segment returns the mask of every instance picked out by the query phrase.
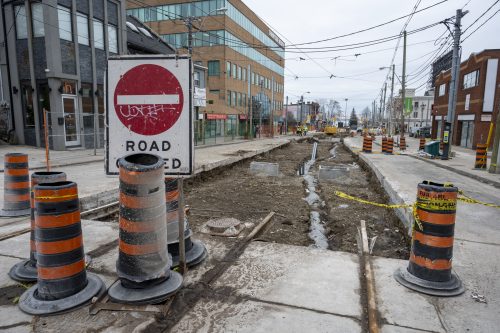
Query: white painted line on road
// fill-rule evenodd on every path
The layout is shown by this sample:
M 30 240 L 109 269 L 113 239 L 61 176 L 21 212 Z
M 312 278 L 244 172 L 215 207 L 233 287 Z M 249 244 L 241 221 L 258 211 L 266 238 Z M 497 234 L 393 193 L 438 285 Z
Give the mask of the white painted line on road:
M 151 105 L 156 104 L 160 105 L 165 104 L 180 104 L 180 95 L 117 95 L 117 105 Z

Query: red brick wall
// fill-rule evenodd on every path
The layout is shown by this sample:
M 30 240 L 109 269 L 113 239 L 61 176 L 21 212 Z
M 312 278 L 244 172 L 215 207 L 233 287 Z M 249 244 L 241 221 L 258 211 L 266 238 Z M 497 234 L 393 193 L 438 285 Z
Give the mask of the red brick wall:
M 497 77 L 494 108 L 493 113 L 482 113 L 483 101 L 486 82 L 487 59 L 494 58 L 500 59 L 500 50 L 487 50 L 477 54 L 473 54 L 465 61 L 461 63 L 458 87 L 456 112 L 456 116 L 454 124 L 453 144 L 460 145 L 460 138 L 461 128 L 458 121 L 458 115 L 475 114 L 474 127 L 473 148 L 479 143 L 486 143 L 490 125 L 490 122 L 481 122 L 481 115 L 492 115 L 492 121 L 495 122 L 499 112 L 500 104 L 500 63 L 497 73 Z M 433 115 L 438 116 L 446 116 L 448 107 L 450 71 L 439 75 L 435 83 L 435 103 Z M 464 75 L 474 71 L 479 69 L 479 85 L 465 90 L 463 88 Z M 444 83 L 447 83 L 446 94 L 443 96 L 439 96 L 439 86 Z M 467 94 L 470 94 L 470 104 L 468 112 L 465 109 L 465 103 Z M 437 132 L 437 121 L 433 121 L 433 133 Z M 491 148 L 494 142 L 490 142 Z

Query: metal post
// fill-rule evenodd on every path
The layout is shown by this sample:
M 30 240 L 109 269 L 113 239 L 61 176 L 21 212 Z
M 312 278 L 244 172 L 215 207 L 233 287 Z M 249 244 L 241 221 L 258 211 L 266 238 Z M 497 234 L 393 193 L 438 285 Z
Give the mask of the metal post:
M 275 81 L 273 76 L 271 79 L 271 99 L 270 112 L 271 134 L 271 138 L 274 138 L 274 85 Z
M 497 115 L 494 141 L 494 145 L 489 172 L 489 173 L 493 173 L 496 174 L 500 173 L 500 114 Z
M 407 33 L 408 32 L 404 31 L 404 38 L 403 55 L 403 59 L 402 80 L 402 99 L 401 122 L 400 137 L 403 137 L 405 129 L 404 130 L 405 121 L 404 117 L 405 118 L 404 114 L 405 110 L 406 88 L 406 57 L 407 37 Z
M 97 142 L 97 132 L 99 127 L 98 126 L 98 114 L 94 112 L 94 138 L 93 136 L 94 142 L 94 156 L 98 155 L 97 154 L 96 150 Z
M 301 97 L 300 104 L 300 113 L 299 122 L 301 125 L 302 126 L 303 109 L 303 105 L 304 99 L 303 94 Z
M 384 85 L 383 101 L 382 112 L 382 116 L 381 121 L 383 124 L 386 114 L 386 101 L 387 85 L 387 81 Z
M 259 107 L 259 139 L 261 138 L 262 126 L 262 114 L 263 102 L 264 97 L 263 99 L 264 94 L 263 89 L 264 82 L 262 79 L 260 83 L 261 87 L 261 95 L 260 99 L 261 99 Z
M 455 26 L 455 30 L 453 35 L 454 39 L 454 46 L 453 50 L 452 63 L 451 76 L 448 106 L 447 121 L 450 124 L 448 138 L 448 143 L 444 145 L 443 155 L 442 159 L 448 159 L 451 151 L 451 147 L 453 140 L 453 136 L 455 113 L 457 93 L 458 81 L 459 70 L 460 66 L 460 57 L 459 53 L 461 33 L 461 18 L 466 14 L 463 14 L 461 9 L 458 9 L 456 13 Z
M 48 131 L 48 121 L 47 117 L 48 117 L 46 109 L 43 109 L 43 123 L 44 131 L 45 143 L 46 163 L 46 168 L 49 173 L 50 171 L 50 151 L 49 153 L 50 147 Z
M 183 178 L 178 177 L 179 204 L 178 214 L 179 224 L 178 222 L 179 230 L 179 265 L 180 273 L 184 276 L 187 271 L 185 252 L 185 241 L 184 237 L 185 229 L 185 210 L 184 212 L 185 206 L 184 199 Z
M 392 118 L 394 111 L 394 104 L 393 100 L 394 96 L 394 86 L 395 70 L 395 66 L 393 63 L 392 68 L 392 73 L 391 90 L 390 107 L 389 116 L 388 135 L 391 136 L 392 130 Z
M 248 76 L 247 74 L 248 80 L 248 112 L 249 114 L 247 118 L 247 124 L 250 123 L 249 130 L 247 127 L 247 133 L 249 133 L 250 138 L 252 141 L 254 136 L 253 131 L 253 116 L 252 107 L 251 88 L 251 65 L 248 65 Z
M 286 103 L 285 120 L 285 135 L 289 134 L 288 133 L 288 122 L 287 120 L 288 116 L 288 105 L 289 99 L 288 101 L 288 96 L 286 96 Z
M 345 98 L 346 105 L 344 115 L 345 115 L 344 119 L 344 123 L 343 125 L 345 128 L 345 124 L 347 121 L 347 106 L 348 98 Z

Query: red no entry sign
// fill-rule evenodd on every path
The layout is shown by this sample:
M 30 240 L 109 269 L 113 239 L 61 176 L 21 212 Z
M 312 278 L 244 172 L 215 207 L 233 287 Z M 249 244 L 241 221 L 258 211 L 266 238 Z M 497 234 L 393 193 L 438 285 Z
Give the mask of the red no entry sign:
M 184 101 L 183 91 L 181 85 L 177 79 L 170 71 L 163 67 L 153 64 L 142 64 L 131 69 L 122 75 L 116 86 L 114 94 L 114 107 L 118 118 L 126 128 L 133 132 L 142 135 L 150 136 L 160 134 L 170 129 L 178 120 L 182 112 Z
M 165 176 L 178 177 L 192 175 L 194 168 L 194 155 L 192 73 L 192 59 L 186 55 L 140 55 L 130 56 L 109 57 L 106 78 L 106 153 L 105 163 L 107 175 L 117 175 L 119 171 L 117 161 L 124 156 L 140 153 L 155 154 L 164 159 Z

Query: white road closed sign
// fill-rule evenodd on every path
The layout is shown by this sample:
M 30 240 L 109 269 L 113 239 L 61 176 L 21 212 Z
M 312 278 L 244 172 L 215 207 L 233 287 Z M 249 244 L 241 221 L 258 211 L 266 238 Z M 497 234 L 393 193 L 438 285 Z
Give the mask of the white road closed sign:
M 117 162 L 120 157 L 136 153 L 149 153 L 161 156 L 165 161 L 165 174 L 173 176 L 184 176 L 193 174 L 193 153 L 192 108 L 193 104 L 191 90 L 191 61 L 190 57 L 150 56 L 127 56 L 108 59 L 107 83 L 106 136 L 106 173 L 110 175 L 118 174 Z

